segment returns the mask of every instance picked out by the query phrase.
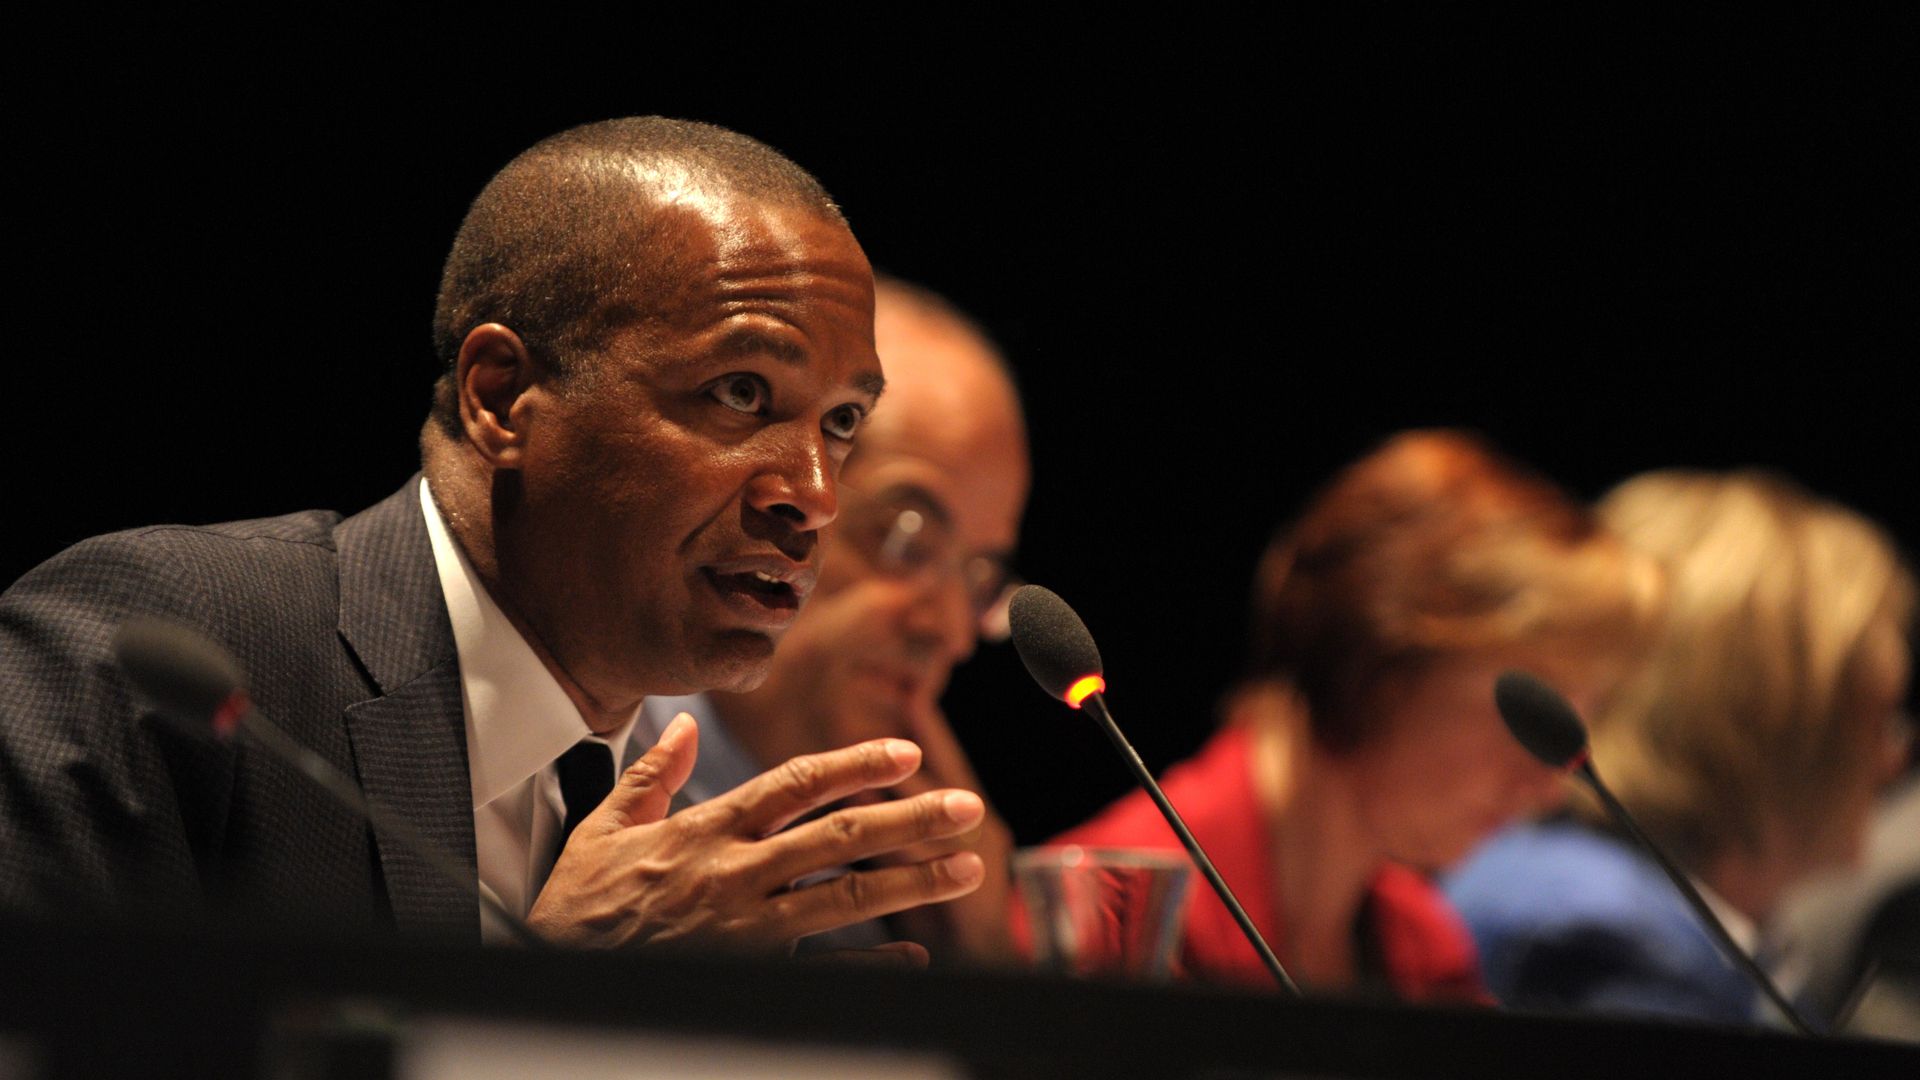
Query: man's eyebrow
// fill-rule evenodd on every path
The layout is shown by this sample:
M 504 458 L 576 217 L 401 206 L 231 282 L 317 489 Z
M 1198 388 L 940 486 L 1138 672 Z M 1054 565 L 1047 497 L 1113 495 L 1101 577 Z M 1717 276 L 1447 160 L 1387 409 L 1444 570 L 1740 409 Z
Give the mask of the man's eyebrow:
M 740 328 L 730 332 L 718 343 L 716 351 L 721 356 L 732 358 L 763 355 L 769 355 L 779 362 L 791 366 L 804 366 L 808 358 L 805 348 L 788 339 L 751 328 Z M 858 376 L 853 383 L 856 390 L 877 399 L 885 389 L 885 377 L 878 372 L 867 372 Z
M 718 344 L 716 351 L 723 356 L 738 357 L 757 355 L 770 355 L 781 363 L 792 365 L 804 364 L 807 358 L 805 349 L 793 341 L 750 328 L 741 328 L 729 332 Z

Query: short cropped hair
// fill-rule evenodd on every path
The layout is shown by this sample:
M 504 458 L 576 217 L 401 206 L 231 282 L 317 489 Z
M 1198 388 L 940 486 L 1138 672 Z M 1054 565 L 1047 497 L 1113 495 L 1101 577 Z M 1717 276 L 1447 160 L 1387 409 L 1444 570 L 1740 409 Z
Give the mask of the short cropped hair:
M 433 415 L 449 433 L 458 435 L 459 423 L 453 371 L 461 344 L 474 327 L 493 321 L 507 326 L 563 379 L 581 374 L 581 357 L 602 347 L 611 334 L 646 317 L 673 283 L 675 246 L 659 242 L 660 222 L 652 196 L 699 192 L 736 195 L 780 205 L 802 207 L 843 225 L 845 217 L 816 179 L 775 150 L 747 136 L 708 124 L 643 116 L 588 124 L 547 138 L 516 157 L 485 186 L 463 220 L 445 264 L 433 322 L 433 343 L 444 372 L 436 389 Z
M 1381 734 L 1392 693 L 1437 660 L 1498 649 L 1545 651 L 1575 663 L 1623 663 L 1643 642 L 1657 603 L 1658 571 L 1614 540 L 1581 503 L 1465 432 L 1437 430 L 1402 433 L 1336 475 L 1293 523 L 1276 533 L 1259 565 L 1254 590 L 1250 681 L 1281 681 L 1302 696 L 1315 740 L 1329 750 L 1348 751 Z
M 1769 817 L 1815 837 L 1853 792 L 1863 801 L 1878 778 L 1888 696 L 1898 693 L 1915 601 L 1915 579 L 1887 536 L 1870 521 L 1768 472 L 1663 471 L 1632 478 L 1603 498 L 1600 515 L 1626 542 L 1660 560 L 1668 568 L 1669 594 L 1662 631 L 1644 666 L 1624 684 L 1594 723 L 1594 764 L 1647 830 L 1695 869 L 1735 846 L 1758 852 Z

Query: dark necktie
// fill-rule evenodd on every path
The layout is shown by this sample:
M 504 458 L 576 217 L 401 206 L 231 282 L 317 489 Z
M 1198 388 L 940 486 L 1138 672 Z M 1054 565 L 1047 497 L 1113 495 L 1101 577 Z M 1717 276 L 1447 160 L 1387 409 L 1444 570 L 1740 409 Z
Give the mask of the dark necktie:
M 598 807 L 612 790 L 615 776 L 612 750 L 607 744 L 591 740 L 583 740 L 565 752 L 555 762 L 566 812 L 559 844 L 562 849 L 574 830 L 585 817 Z

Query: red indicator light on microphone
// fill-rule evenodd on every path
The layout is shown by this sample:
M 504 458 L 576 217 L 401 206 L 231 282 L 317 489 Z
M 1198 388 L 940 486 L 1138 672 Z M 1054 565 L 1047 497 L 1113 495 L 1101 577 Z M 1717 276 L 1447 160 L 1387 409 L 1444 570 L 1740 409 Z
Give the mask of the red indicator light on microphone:
M 1066 703 L 1077 709 L 1087 697 L 1095 693 L 1103 692 L 1106 687 L 1103 677 L 1097 673 L 1079 678 L 1069 687 L 1064 696 Z

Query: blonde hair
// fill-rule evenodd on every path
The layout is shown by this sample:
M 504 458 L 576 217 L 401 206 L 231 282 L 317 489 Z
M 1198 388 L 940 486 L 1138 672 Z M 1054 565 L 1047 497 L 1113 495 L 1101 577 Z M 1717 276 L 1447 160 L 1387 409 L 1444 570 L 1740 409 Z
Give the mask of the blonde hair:
M 1530 649 L 1585 666 L 1623 662 L 1642 645 L 1657 612 L 1658 572 L 1649 559 L 1631 554 L 1601 527 L 1592 513 L 1557 487 L 1461 431 L 1403 432 L 1338 474 L 1293 524 L 1275 536 L 1256 574 L 1251 682 L 1281 681 L 1301 693 L 1318 742 L 1332 749 L 1350 749 L 1376 736 L 1384 713 L 1381 695 L 1442 657 L 1489 650 Z
M 1903 635 L 1914 610 L 1915 582 L 1886 535 L 1867 520 L 1780 477 L 1752 470 L 1728 475 L 1666 470 L 1629 479 L 1601 501 L 1599 514 L 1626 542 L 1662 561 L 1668 572 L 1668 604 L 1662 633 L 1647 663 L 1626 681 L 1595 720 L 1594 764 L 1646 827 L 1696 869 L 1731 845 L 1760 852 L 1769 822 L 1789 822 L 1805 837 L 1819 836 L 1839 816 L 1845 795 L 1872 783 L 1883 716 L 1873 715 L 1874 696 L 1894 691 L 1905 661 Z

